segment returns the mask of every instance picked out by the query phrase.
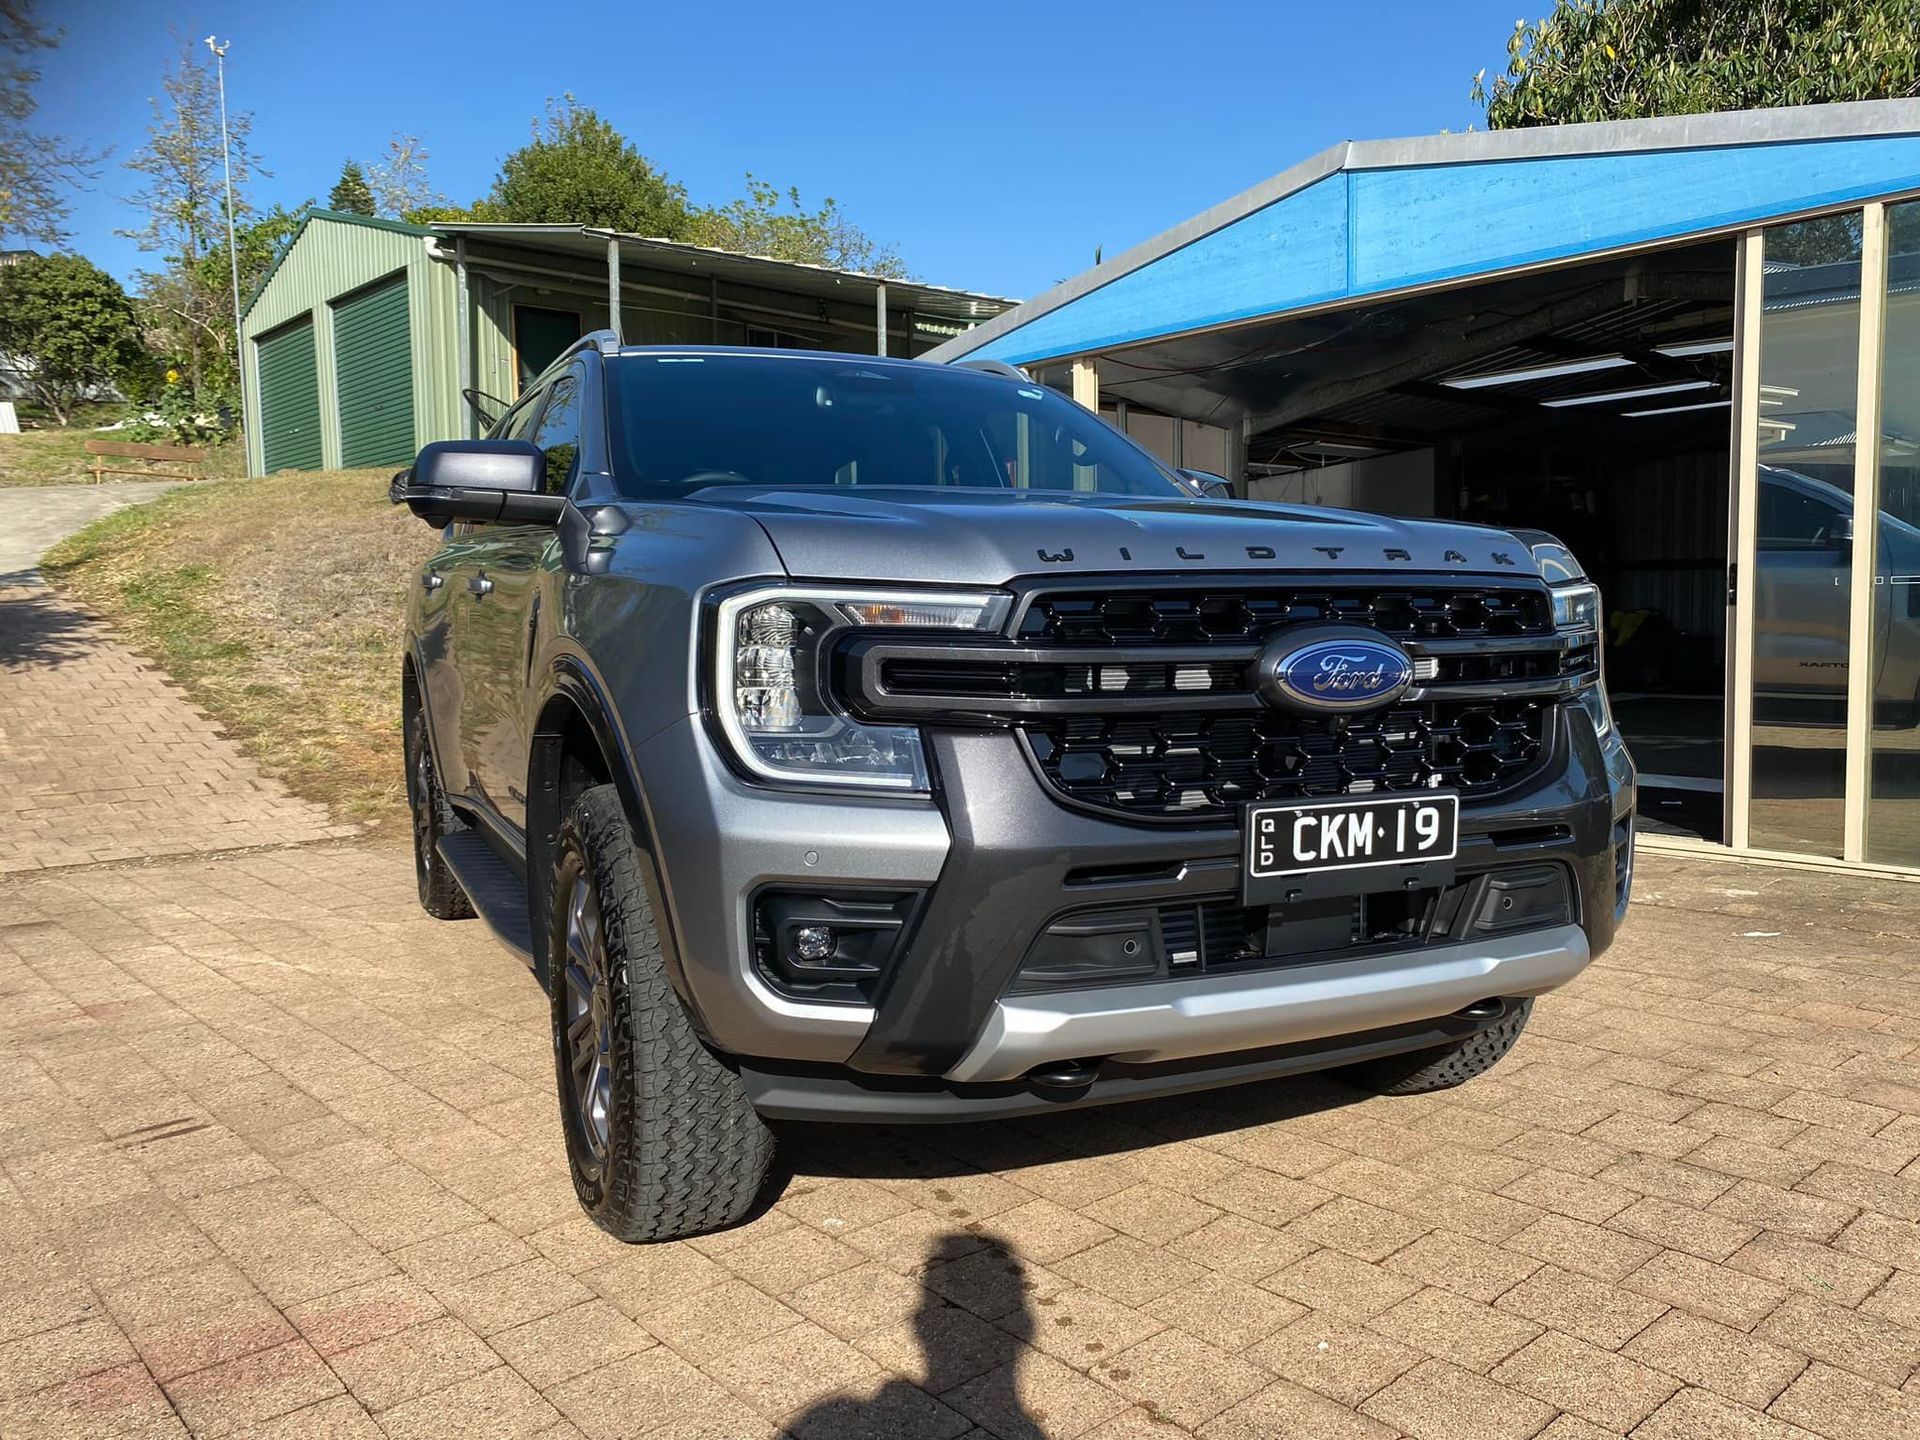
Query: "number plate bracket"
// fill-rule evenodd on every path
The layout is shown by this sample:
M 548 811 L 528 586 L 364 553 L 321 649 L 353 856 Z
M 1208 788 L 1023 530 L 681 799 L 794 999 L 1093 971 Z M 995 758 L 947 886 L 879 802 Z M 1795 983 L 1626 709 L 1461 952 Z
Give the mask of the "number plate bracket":
M 1447 886 L 1455 879 L 1458 844 L 1458 797 L 1449 791 L 1429 794 L 1311 802 L 1260 802 L 1247 805 L 1243 818 L 1243 904 L 1288 905 L 1331 897 Z M 1432 843 L 1421 843 L 1428 832 L 1435 834 Z M 1423 810 L 1428 817 L 1423 827 L 1417 823 Z M 1371 845 L 1355 841 L 1370 834 Z

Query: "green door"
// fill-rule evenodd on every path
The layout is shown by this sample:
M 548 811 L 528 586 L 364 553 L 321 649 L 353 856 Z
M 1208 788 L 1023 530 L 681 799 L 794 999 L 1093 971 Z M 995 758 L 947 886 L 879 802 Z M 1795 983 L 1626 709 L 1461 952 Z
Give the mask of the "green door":
M 285 469 L 320 469 L 323 463 L 316 355 L 312 317 L 307 317 L 257 341 L 263 468 L 268 474 Z
M 411 357 L 407 283 L 404 273 L 335 305 L 334 332 L 342 461 L 346 468 L 408 464 L 415 455 Z

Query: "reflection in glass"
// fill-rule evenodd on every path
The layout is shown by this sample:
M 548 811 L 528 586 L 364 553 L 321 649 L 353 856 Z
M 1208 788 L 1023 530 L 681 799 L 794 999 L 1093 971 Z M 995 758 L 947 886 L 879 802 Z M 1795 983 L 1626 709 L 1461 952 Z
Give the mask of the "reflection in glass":
M 1880 511 L 1874 615 L 1875 711 L 1867 818 L 1867 859 L 1882 863 L 1920 866 L 1920 201 L 1889 208 L 1889 252 L 1881 382 Z
M 1842 854 L 1861 260 L 1861 217 L 1857 212 L 1780 227 L 1765 234 L 1758 430 L 1759 486 L 1754 614 L 1751 845 L 1762 848 L 1838 857 Z

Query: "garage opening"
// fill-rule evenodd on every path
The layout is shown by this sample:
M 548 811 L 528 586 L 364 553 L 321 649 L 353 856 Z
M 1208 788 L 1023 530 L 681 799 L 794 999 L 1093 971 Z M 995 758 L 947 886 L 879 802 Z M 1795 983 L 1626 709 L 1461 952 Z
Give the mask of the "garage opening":
M 1601 587 L 1608 614 L 1607 667 L 1616 718 L 1641 771 L 1642 827 L 1717 841 L 1722 839 L 1726 724 L 1726 626 L 1735 250 L 1733 241 L 1717 241 L 1421 294 L 1401 301 L 1247 326 L 1101 357 L 1102 394 L 1208 423 L 1248 415 L 1245 469 L 1252 497 L 1548 530 L 1570 545 Z

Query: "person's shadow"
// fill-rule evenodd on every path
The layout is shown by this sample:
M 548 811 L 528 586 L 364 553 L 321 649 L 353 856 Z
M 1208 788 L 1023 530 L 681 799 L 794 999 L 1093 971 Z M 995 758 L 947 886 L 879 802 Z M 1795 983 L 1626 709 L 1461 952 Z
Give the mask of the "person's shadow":
M 1041 1419 L 1026 1412 L 1017 1392 L 1017 1361 L 1037 1329 L 1024 1265 L 992 1236 L 952 1233 L 942 1237 L 928 1259 L 921 1303 L 912 1320 L 922 1357 L 922 1382 L 893 1378 L 870 1398 L 837 1397 L 820 1403 L 789 1423 L 788 1431 L 800 1440 L 906 1440 L 957 1434 L 975 1417 L 1006 1440 L 1047 1440 Z M 935 1273 L 949 1266 L 964 1267 L 948 1272 L 941 1287 L 964 1301 L 952 1304 L 933 1286 Z M 956 1419 L 954 1404 L 933 1399 L 952 1391 L 966 1406 Z

